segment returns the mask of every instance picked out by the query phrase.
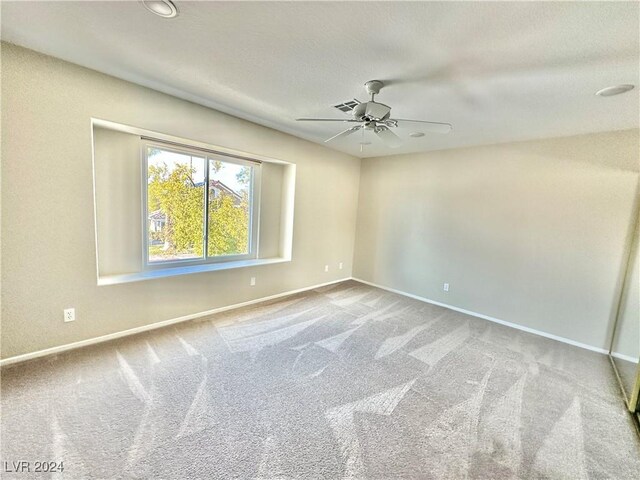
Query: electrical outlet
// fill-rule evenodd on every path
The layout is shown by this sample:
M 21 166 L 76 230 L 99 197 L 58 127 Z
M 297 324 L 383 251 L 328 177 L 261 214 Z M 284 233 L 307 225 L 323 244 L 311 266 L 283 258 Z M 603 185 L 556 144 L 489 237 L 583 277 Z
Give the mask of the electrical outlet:
M 256 277 L 251 277 L 250 282 L 250 286 L 255 286 L 256 284 Z
M 342 270 L 343 268 L 343 264 L 341 261 L 339 264 L 339 269 Z
M 447 292 L 449 291 L 449 283 L 444 283 L 443 288 L 444 291 Z
M 329 265 L 325 265 L 324 270 L 326 272 L 330 271 L 329 270 Z
M 75 321 L 75 308 L 67 308 L 69 309 L 64 309 L 63 314 L 64 323 L 65 322 L 70 322 Z

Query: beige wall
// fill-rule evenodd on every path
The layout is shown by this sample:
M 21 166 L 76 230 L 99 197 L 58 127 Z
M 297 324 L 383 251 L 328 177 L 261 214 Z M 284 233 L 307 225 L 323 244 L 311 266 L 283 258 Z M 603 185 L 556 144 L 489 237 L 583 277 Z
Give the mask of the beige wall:
M 351 276 L 360 160 L 346 155 L 176 98 L 15 46 L 2 44 L 2 354 L 3 358 L 116 332 L 218 307 Z M 96 259 L 92 175 L 91 117 L 98 118 L 296 163 L 297 168 L 292 262 L 100 287 L 96 286 Z M 62 323 L 62 309 L 76 307 L 77 322 Z M 249 287 L 249 277 L 257 276 L 257 286 Z M 338 262 L 344 262 L 344 270 L 338 270 Z M 324 264 L 330 265 L 330 272 L 324 273 Z
M 140 271 L 142 264 L 143 227 L 141 222 L 142 198 L 141 170 L 139 156 L 140 146 L 140 137 L 104 128 L 93 128 L 94 151 L 95 197 L 98 275 L 120 274 Z
M 608 349 L 614 307 L 626 239 L 629 235 L 634 197 L 637 193 L 640 166 L 639 132 L 635 130 L 362 160 L 354 267 L 355 277 L 603 349 Z M 443 292 L 444 282 L 450 283 L 450 292 Z

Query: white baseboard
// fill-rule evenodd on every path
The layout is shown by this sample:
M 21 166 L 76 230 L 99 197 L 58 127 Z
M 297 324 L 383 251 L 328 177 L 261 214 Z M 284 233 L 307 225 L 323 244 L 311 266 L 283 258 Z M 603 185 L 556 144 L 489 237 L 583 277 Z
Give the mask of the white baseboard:
M 14 364 L 42 357 L 101 343 L 120 338 L 160 328 L 218 313 L 243 307 L 311 290 L 325 286 L 350 280 L 352 278 L 349 277 L 306 287 L 248 301 L 183 316 L 109 334 L 63 345 L 15 356 L 0 360 L 0 367 Z
M 640 362 L 640 358 L 627 355 L 620 353 L 615 352 L 611 352 L 611 356 L 625 361 L 637 364 Z
M 214 314 L 247 306 L 283 297 L 337 283 L 352 280 L 401 295 L 496 323 L 581 348 L 608 355 L 608 350 L 586 344 L 538 330 L 471 311 L 385 286 L 354 277 L 348 277 L 340 279 L 252 300 L 166 320 L 106 335 L 16 356 L 0 360 L 0 367 L 14 364 L 83 347 L 106 342 L 112 340 L 153 330 Z M 612 356 L 631 362 L 637 363 L 638 359 L 624 354 L 612 353 Z
M 530 333 L 551 339 L 577 347 L 608 355 L 609 351 L 601 348 L 579 342 L 521 325 L 509 322 L 447 304 L 428 299 L 417 295 L 412 294 L 388 287 L 370 282 L 354 277 L 352 279 L 361 283 L 388 291 L 424 302 L 443 307 L 462 313 Z M 624 356 L 618 357 L 623 358 Z

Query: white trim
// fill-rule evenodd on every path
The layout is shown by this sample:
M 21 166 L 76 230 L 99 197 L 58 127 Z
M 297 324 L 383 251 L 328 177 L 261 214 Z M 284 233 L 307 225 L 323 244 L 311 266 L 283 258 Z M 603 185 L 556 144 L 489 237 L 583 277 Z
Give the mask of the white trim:
M 71 350 L 101 343 L 120 338 L 145 332 L 187 321 L 218 313 L 243 307 L 279 298 L 337 283 L 343 282 L 352 279 L 349 277 L 336 280 L 268 296 L 235 304 L 187 315 L 150 324 L 93 338 L 25 354 L 15 356 L 0 360 L 0 367 L 18 363 L 46 356 L 57 354 Z
M 432 300 L 416 295 L 370 282 L 352 276 L 352 280 L 371 286 L 392 292 L 401 295 L 421 301 L 450 309 L 462 313 L 493 322 L 523 331 L 534 334 L 577 347 L 604 354 L 609 354 L 608 350 L 579 342 L 521 325 L 509 322 L 475 312 Z
M 283 186 L 281 204 L 280 247 L 280 256 L 289 260 L 293 259 L 292 258 L 294 223 L 295 193 L 296 185 L 296 165 L 292 164 L 285 167 L 283 178 Z
M 141 281 L 191 274 L 217 271 L 281 263 L 290 262 L 291 258 L 271 257 L 270 258 L 241 260 L 222 262 L 201 263 L 190 265 L 182 265 L 163 268 L 145 270 L 138 272 L 124 274 L 104 275 L 99 277 L 98 282 L 98 286 L 102 286 L 136 282 Z
M 625 361 L 637 364 L 640 362 L 640 357 L 635 357 L 628 355 L 620 353 L 615 352 L 611 352 L 611 356 Z
M 227 306 L 220 307 L 206 311 L 187 315 L 142 326 L 106 335 L 8 358 L 0 360 L 0 367 L 18 363 L 83 347 L 101 343 L 120 338 L 152 330 L 218 313 L 243 307 L 283 297 L 337 283 L 352 280 L 374 287 L 421 301 L 503 325 L 598 353 L 609 354 L 607 350 L 527 327 L 436 301 L 354 277 L 347 277 L 341 279 L 293 290 Z M 633 362 L 638 362 L 637 358 L 617 353 L 611 353 L 614 357 Z
M 96 280 L 99 281 L 100 277 L 99 273 L 100 271 L 99 252 L 98 245 L 98 230 L 97 207 L 96 173 L 95 146 L 95 133 L 94 124 L 92 120 L 90 129 L 91 147 L 92 174 L 93 202 L 94 238 L 96 257 Z

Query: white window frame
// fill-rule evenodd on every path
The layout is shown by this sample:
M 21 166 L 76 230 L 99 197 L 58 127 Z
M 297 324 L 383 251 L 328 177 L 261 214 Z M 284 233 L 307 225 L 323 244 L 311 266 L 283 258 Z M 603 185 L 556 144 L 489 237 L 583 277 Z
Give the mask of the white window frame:
M 211 264 L 258 259 L 261 173 L 261 161 L 206 149 L 193 146 L 155 140 L 141 137 L 142 191 L 142 225 L 143 239 L 142 243 L 143 255 L 143 270 L 150 270 L 196 265 Z M 149 262 L 148 183 L 148 147 L 156 148 L 172 152 L 203 158 L 205 163 L 204 168 L 204 176 L 203 247 L 203 256 L 199 258 L 157 261 Z M 210 171 L 209 166 L 210 160 L 251 167 L 251 177 L 249 187 L 249 250 L 248 254 L 208 256 L 208 220 Z

